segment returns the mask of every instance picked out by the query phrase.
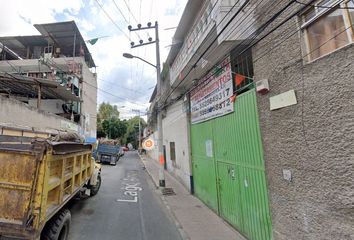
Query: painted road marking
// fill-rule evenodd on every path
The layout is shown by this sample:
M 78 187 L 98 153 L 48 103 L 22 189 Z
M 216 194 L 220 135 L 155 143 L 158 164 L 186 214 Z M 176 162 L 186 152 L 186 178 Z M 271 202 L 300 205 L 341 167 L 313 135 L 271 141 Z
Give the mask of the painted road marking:
M 138 192 L 142 191 L 142 188 L 139 186 L 140 184 L 137 173 L 137 171 L 129 171 L 128 173 L 127 171 L 127 176 L 124 178 L 122 183 L 123 187 L 120 189 L 124 190 L 123 195 L 126 196 L 128 197 L 126 198 L 122 199 L 118 199 L 115 201 L 120 202 L 130 202 L 137 203 L 138 201 Z

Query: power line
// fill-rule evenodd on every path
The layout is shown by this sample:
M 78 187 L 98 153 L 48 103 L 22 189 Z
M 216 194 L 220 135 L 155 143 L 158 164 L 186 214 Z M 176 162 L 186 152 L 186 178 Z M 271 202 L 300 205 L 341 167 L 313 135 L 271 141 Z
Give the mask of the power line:
M 107 94 L 108 94 L 115 97 L 129 102 L 135 104 L 139 106 L 143 106 L 143 105 L 132 101 L 128 98 L 118 96 L 108 92 L 98 87 L 91 84 L 86 81 L 83 80 L 83 82 L 87 83 L 87 84 L 96 89 L 106 93 Z M 64 72 L 64 70 L 57 65 L 54 61 L 53 59 L 52 61 L 52 65 L 53 65 L 60 70 Z M 79 78 L 80 77 L 75 74 L 74 75 Z
M 209 17 L 210 17 L 215 7 L 219 1 L 220 0 L 217 0 L 212 7 L 204 22 L 203 23 L 203 24 L 206 23 L 206 22 L 208 18 Z M 202 30 L 201 28 L 199 29 L 198 30 L 195 35 L 196 35 L 192 40 L 190 43 L 191 47 L 192 46 L 197 38 L 197 36 Z M 226 17 L 226 15 L 231 11 L 229 11 L 220 22 L 216 27 L 217 28 Z M 181 49 L 183 48 L 185 44 L 186 44 L 188 43 L 184 43 L 181 48 Z M 167 30 L 169 29 L 164 29 Z M 172 44 L 173 46 L 173 43 Z M 196 55 L 196 52 L 195 53 Z
M 151 0 L 150 11 L 149 15 L 149 19 L 151 19 L 152 15 L 152 11 L 154 3 L 154 0 Z
M 332 37 L 322 44 L 315 49 L 314 49 L 310 52 L 303 56 L 302 57 L 302 58 L 305 57 L 310 54 L 314 51 L 318 50 L 321 47 L 333 39 L 347 30 L 354 25 L 351 25 L 346 28 Z M 263 57 L 279 46 L 286 40 L 294 34 L 298 32 L 298 31 L 302 29 L 300 29 L 295 31 L 292 33 L 282 41 L 278 44 L 272 48 L 265 54 L 264 54 L 260 57 Z M 282 25 L 284 24 L 282 23 L 281 23 L 270 31 L 271 32 L 273 32 Z M 292 15 L 295 16 L 297 16 L 295 15 L 304 10 L 303 9 L 303 8 L 295 12 L 297 13 Z M 261 58 L 257 58 L 253 63 L 258 60 Z M 166 104 L 162 107 L 164 107 L 168 106 L 168 104 Z M 286 19 L 285 22 L 289 21 L 289 19 Z M 267 36 L 270 34 L 268 33 L 266 36 Z M 278 34 L 281 35 L 282 33 Z M 237 56 L 238 57 L 240 54 Z M 231 58 L 230 61 L 231 63 Z M 256 42 L 255 44 L 257 44 Z
M 130 103 L 134 104 L 138 106 L 144 106 L 143 104 L 135 102 L 132 101 L 127 98 L 118 96 L 111 93 L 98 87 L 91 84 L 85 81 L 82 81 L 94 88 L 101 91 L 102 92 L 103 92 L 119 99 L 124 100 Z
M 279 11 L 273 16 L 265 23 L 252 34 L 256 34 L 255 35 L 252 41 L 260 34 L 264 31 L 267 26 L 276 19 L 277 15 L 278 16 L 287 9 L 290 5 L 294 3 L 294 1 L 293 1 L 289 3 L 283 8 Z M 239 54 L 233 59 L 235 59 L 251 47 L 258 43 L 261 39 L 263 39 L 282 25 L 298 13 L 299 11 L 296 12 L 296 13 L 291 16 L 291 17 L 286 19 L 286 20 L 279 24 L 264 36 L 251 45 L 245 49 Z M 178 87 L 187 77 L 190 73 L 192 71 L 193 67 L 192 67 L 188 73 L 186 75 L 172 91 L 170 92 L 166 98 L 165 102 L 165 104 L 168 98 Z M 209 47 L 204 52 L 201 57 L 205 54 L 205 53 L 210 47 L 213 42 L 209 45 Z M 241 43 L 237 45 L 239 46 L 238 47 L 242 46 L 242 43 Z M 194 63 L 196 64 L 200 59 L 200 58 Z M 313 0 L 309 3 L 311 3 L 316 0 Z M 227 26 L 229 25 L 225 25 L 224 30 Z M 300 10 L 302 11 L 305 7 L 304 7 Z M 235 17 L 236 13 L 232 19 L 231 17 L 231 20 Z M 232 61 L 230 58 L 230 62 Z
M 236 16 L 239 12 L 239 10 L 229 21 L 218 35 L 201 55 L 199 58 L 192 67 L 187 73 L 185 77 L 184 77 L 170 93 L 166 98 L 166 101 L 168 98 L 188 76 L 190 74 L 194 67 L 209 49 L 213 43 L 217 40 L 220 35 L 232 21 Z M 266 29 L 267 26 L 271 23 L 283 12 L 291 5 L 294 3 L 294 0 L 290 2 L 273 16 L 259 28 L 250 35 L 254 35 L 252 40 L 251 42 L 262 32 Z M 236 46 L 238 47 L 242 47 L 245 42 L 250 40 L 246 38 L 246 39 L 241 42 L 241 43 Z M 238 56 L 242 54 L 244 52 L 250 48 L 246 48 L 246 49 L 242 51 L 242 53 L 238 55 Z M 247 3 L 246 1 L 243 5 L 243 8 Z M 242 6 L 240 9 L 243 10 Z M 238 3 L 236 2 L 234 6 Z
M 303 56 L 302 57 L 302 58 L 305 57 L 310 54 L 314 51 L 318 50 L 320 48 L 324 45 L 328 43 L 330 41 L 338 36 L 350 28 L 354 26 L 352 25 L 349 26 L 343 30 L 332 37 L 330 38 L 322 44 L 316 48 L 314 49 L 310 52 Z M 176 110 L 171 113 L 173 113 L 177 112 L 180 110 Z M 298 30 L 293 33 L 293 34 L 298 32 Z M 177 101 L 179 100 L 182 98 L 178 98 L 180 99 L 177 99 Z M 172 102 L 172 104 L 176 102 L 176 101 L 174 102 Z M 184 105 L 182 104 L 184 103 L 180 104 L 178 105 Z M 275 46 L 277 47 L 280 45 Z M 268 53 L 270 52 L 269 50 Z
M 124 0 L 124 2 L 130 14 L 134 19 L 136 23 L 139 23 L 132 12 L 129 6 L 126 1 L 127 0 Z
M 187 73 L 186 75 L 168 95 L 166 98 L 167 100 L 171 95 L 180 85 L 188 76 L 195 67 L 196 65 L 204 55 L 210 48 L 212 45 L 225 30 L 226 28 L 232 21 L 245 7 L 249 2 L 251 0 L 246 0 L 242 5 L 236 12 L 222 29 L 217 35 L 215 38 L 209 45 L 205 50 L 199 57 L 196 62 L 195 62 Z M 228 12 L 221 21 L 220 24 L 225 18 L 233 9 L 240 0 L 238 0 Z M 191 60 L 196 53 L 196 52 L 192 55 Z
M 112 0 L 115 6 L 123 17 L 125 21 L 127 24 L 128 26 L 130 24 L 127 20 L 125 16 L 121 10 L 116 3 L 115 0 Z M 135 31 L 136 36 L 140 39 L 141 38 L 139 34 L 136 32 Z
M 96 2 L 100 7 L 106 15 L 118 30 L 130 41 L 131 41 L 130 37 L 120 28 L 110 16 L 99 2 L 98 0 L 95 0 Z
M 119 87 L 129 91 L 136 92 L 143 94 L 145 94 L 143 92 L 136 90 L 128 88 L 123 86 L 119 86 Z M 98 80 L 102 81 L 107 83 L 114 84 L 114 82 L 109 81 L 101 79 L 102 78 L 98 78 Z
M 139 14 L 139 22 L 141 22 L 141 12 L 142 0 L 140 0 Z
M 337 33 L 337 34 L 330 38 L 326 41 L 320 45 L 316 48 L 306 54 L 307 55 L 301 56 L 304 58 L 306 57 L 315 51 L 319 49 L 330 41 L 332 40 L 341 34 L 345 32 L 349 29 L 353 27 L 353 24 L 350 24 L 350 25 L 341 31 Z
M 129 24 L 129 23 L 126 18 L 122 11 L 121 10 L 116 3 L 115 0 L 112 0 L 115 6 L 122 16 L 127 24 Z
M 336 7 L 332 6 L 318 5 L 310 4 L 309 6 L 318 8 L 329 9 L 334 9 L 332 8 L 341 9 L 354 9 L 354 7 L 341 7 L 338 5 L 342 3 L 346 0 L 342 0 L 342 1 L 336 4 L 335 3 Z M 295 2 L 302 5 L 306 5 L 306 3 L 304 3 L 298 0 L 295 0 Z M 353 0 L 350 1 L 353 3 L 354 3 Z
M 299 29 L 293 32 L 292 32 L 288 35 L 281 39 L 283 40 L 278 43 L 278 44 L 274 46 L 270 49 L 267 48 L 268 51 L 265 51 L 265 53 L 261 55 L 261 56 L 254 60 L 254 64 L 256 62 L 265 56 L 274 49 L 281 45 L 281 44 L 287 40 L 295 34 L 301 31 L 303 29 L 299 28 Z M 280 36 L 284 36 L 284 33 L 282 32 L 275 37 L 273 37 L 277 39 Z M 297 26 L 298 24 L 296 21 L 295 24 L 292 25 L 292 27 Z M 311 52 L 302 57 L 305 57 L 311 53 L 313 52 Z M 333 9 L 337 7 L 336 6 L 332 6 Z M 348 29 L 343 30 L 344 31 Z M 338 4 L 340 4 L 339 2 Z

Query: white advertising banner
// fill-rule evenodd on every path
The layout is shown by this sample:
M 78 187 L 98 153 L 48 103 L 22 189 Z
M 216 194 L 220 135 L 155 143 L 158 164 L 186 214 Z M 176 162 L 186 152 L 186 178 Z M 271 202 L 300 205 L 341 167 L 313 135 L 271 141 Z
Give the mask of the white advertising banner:
M 220 68 L 211 71 L 201 80 L 201 84 L 191 91 L 190 99 L 191 105 L 191 120 L 192 124 L 197 123 L 221 116 L 230 113 L 234 111 L 233 103 L 230 98 L 233 94 L 233 85 L 230 61 L 230 58 L 228 57 L 220 64 Z

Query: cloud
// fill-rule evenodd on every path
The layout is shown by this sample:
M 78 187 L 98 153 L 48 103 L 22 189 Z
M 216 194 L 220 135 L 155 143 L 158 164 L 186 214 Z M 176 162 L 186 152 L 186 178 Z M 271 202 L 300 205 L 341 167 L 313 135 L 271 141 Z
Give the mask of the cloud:
M 21 15 L 18 16 L 24 21 L 29 24 L 31 24 L 31 19 L 30 18 L 26 18 Z

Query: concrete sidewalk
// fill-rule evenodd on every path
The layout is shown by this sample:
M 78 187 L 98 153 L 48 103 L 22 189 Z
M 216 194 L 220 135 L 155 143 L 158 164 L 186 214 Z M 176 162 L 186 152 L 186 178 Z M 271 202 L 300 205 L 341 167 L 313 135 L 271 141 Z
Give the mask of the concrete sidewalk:
M 177 226 L 183 238 L 183 239 L 200 240 L 247 240 L 231 227 L 223 220 L 198 199 L 189 193 L 182 184 L 178 182 L 175 178 L 166 171 L 165 172 L 166 188 L 172 188 L 176 194 L 165 196 L 161 195 L 162 200 L 174 218 Z M 144 155 L 140 155 L 143 163 L 147 171 L 152 178 L 156 186 L 158 186 L 159 180 L 158 174 L 159 166 L 158 162 L 151 159 Z

